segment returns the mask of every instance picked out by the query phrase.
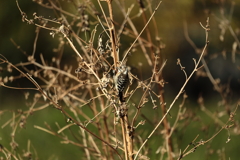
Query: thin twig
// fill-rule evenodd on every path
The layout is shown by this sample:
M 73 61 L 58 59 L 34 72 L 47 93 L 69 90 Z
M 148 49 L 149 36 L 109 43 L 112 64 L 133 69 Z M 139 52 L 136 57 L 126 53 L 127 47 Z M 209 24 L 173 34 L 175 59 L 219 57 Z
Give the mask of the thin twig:
M 165 118 L 169 113 L 176 101 L 183 92 L 184 89 L 190 79 L 197 70 L 198 67 L 205 52 L 209 42 L 208 41 L 209 22 L 209 18 L 207 18 L 207 22 L 206 27 L 203 27 L 203 28 L 205 31 L 206 39 L 206 43 L 198 60 L 193 70 L 186 80 L 182 87 L 170 105 L 167 111 L 166 112 L 166 113 L 158 123 L 151 133 L 149 135 L 145 141 L 143 143 L 139 149 L 136 155 L 135 156 L 134 160 L 136 160 L 141 150 L 146 143 L 151 137 L 158 128 L 162 123 Z

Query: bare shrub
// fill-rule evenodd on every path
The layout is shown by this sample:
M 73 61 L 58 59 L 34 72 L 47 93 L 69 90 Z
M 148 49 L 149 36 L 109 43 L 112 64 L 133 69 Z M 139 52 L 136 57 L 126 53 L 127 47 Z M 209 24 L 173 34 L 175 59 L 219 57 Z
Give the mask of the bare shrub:
M 2 159 L 38 159 L 39 151 L 34 149 L 31 139 L 25 139 L 28 145 L 26 150 L 20 147 L 16 139 L 19 130 L 26 127 L 29 118 L 37 112 L 44 111 L 51 107 L 56 111 L 64 115 L 61 120 L 53 118 L 56 123 L 51 125 L 47 120 L 44 127 L 36 124 L 34 128 L 59 138 L 60 143 L 68 144 L 81 149 L 81 156 L 75 159 L 149 159 L 155 157 L 159 159 L 182 159 L 196 150 L 200 146 L 210 142 L 223 130 L 227 130 L 226 142 L 230 142 L 230 134 L 239 135 L 238 121 L 234 120 L 237 109 L 237 102 L 230 104 L 227 97 L 231 94 L 230 86 L 225 86 L 212 76 L 205 59 L 209 42 L 210 19 L 206 17 L 206 22 L 198 24 L 205 35 L 205 44 L 201 49 L 193 42 L 188 33 L 187 22 L 184 22 L 184 30 L 185 38 L 194 49 L 198 58 L 191 59 L 194 66 L 189 73 L 181 62 L 181 59 L 176 59 L 177 64 L 185 76 L 185 80 L 178 92 L 168 105 L 164 92 L 165 86 L 168 82 L 164 81 L 163 71 L 167 64 L 167 59 L 163 59 L 162 50 L 166 47 L 158 33 L 158 24 L 155 15 L 163 1 L 145 1 L 139 0 L 130 4 L 124 1 L 99 0 L 95 1 L 67 1 L 51 0 L 47 2 L 40 0 L 34 0 L 36 4 L 55 13 L 55 18 L 40 15 L 36 12 L 31 16 L 26 14 L 21 7 L 21 2 L 15 1 L 21 14 L 23 22 L 36 27 L 32 53 L 25 53 L 13 39 L 13 44 L 27 57 L 27 61 L 14 64 L 8 61 L 8 57 L 1 55 L 0 61 L 4 72 L 8 72 L 10 76 L 1 77 L 1 86 L 6 88 L 23 90 L 26 101 L 27 109 L 20 108 L 12 114 L 8 120 L 2 124 L 1 128 L 11 127 L 11 140 L 9 147 L 1 145 Z M 218 127 L 210 136 L 198 139 L 199 135 L 194 135 L 194 139 L 187 139 L 189 144 L 182 148 L 173 133 L 182 129 L 192 121 L 195 121 L 194 112 L 186 111 L 185 103 L 188 96 L 185 90 L 186 86 L 195 74 L 199 77 L 207 77 L 211 82 L 215 90 L 221 97 L 221 105 L 225 107 L 217 115 L 206 108 L 203 96 L 199 95 L 198 102 L 200 109 L 210 117 L 212 123 L 216 123 Z M 50 47 L 56 56 L 50 58 L 36 52 L 40 36 L 47 32 L 57 44 L 57 48 Z M 224 29 L 229 29 L 234 39 L 232 51 L 232 61 L 237 61 L 236 55 L 239 51 L 240 44 L 237 36 L 230 25 L 225 23 L 224 19 L 219 22 L 222 28 L 220 39 L 224 39 Z M 9 82 L 24 80 L 31 83 L 30 87 L 15 87 L 6 84 Z M 115 18 L 115 7 L 122 18 L 121 20 Z M 63 59 L 69 54 L 74 58 L 70 61 Z M 141 31 L 137 25 L 135 19 L 143 25 Z M 1 114 L 6 115 L 8 110 L 0 110 Z M 18 71 L 19 75 L 11 74 L 12 70 Z M 224 116 L 229 118 L 223 122 L 220 117 Z M 171 111 L 178 106 L 178 110 L 172 114 Z M 66 121 L 65 125 L 57 122 L 62 120 Z M 234 127 L 235 131 L 229 130 Z M 176 103 L 179 98 L 181 102 Z M 22 151 L 17 151 L 19 147 Z

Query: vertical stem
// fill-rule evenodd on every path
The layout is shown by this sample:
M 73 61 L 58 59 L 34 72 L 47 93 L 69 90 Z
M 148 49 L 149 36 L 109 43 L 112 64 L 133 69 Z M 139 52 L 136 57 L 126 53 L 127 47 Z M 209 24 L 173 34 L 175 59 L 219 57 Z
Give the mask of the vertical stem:
M 167 117 L 166 116 L 163 120 L 163 124 L 165 131 L 165 135 L 166 147 L 168 154 L 168 160 L 173 160 L 172 154 L 173 150 L 171 137 L 169 136 L 171 131 L 171 129 L 169 125 Z M 167 113 L 165 103 L 163 91 L 163 88 L 160 84 L 159 87 L 159 94 L 160 96 L 159 95 L 160 104 L 162 113 L 162 117 L 163 116 Z M 160 74 L 161 75 L 156 74 L 155 77 L 155 81 L 158 82 L 162 79 L 162 75 Z M 157 67 L 154 68 L 156 73 L 158 72 Z M 163 65 L 161 62 L 159 66 L 162 66 Z
M 124 118 L 121 118 L 121 121 L 122 133 L 124 144 L 124 150 L 125 156 L 125 160 L 128 160 L 128 150 L 127 147 L 128 149 L 127 144 L 126 135 L 125 137 L 126 132 L 124 122 Z
M 126 114 L 125 116 L 121 118 L 121 121 L 122 131 L 124 143 L 125 155 L 125 159 L 128 160 L 133 160 L 133 141 L 132 137 L 131 130 L 129 127 L 128 122 L 128 117 Z
M 127 124 L 128 120 L 128 117 L 126 116 L 124 117 L 125 125 L 125 130 L 128 132 L 125 132 L 126 136 L 126 140 L 127 144 L 128 154 L 129 160 L 133 160 L 133 140 L 132 135 L 131 131 L 132 132 L 130 128 L 129 127 L 128 122 Z
M 173 160 L 172 154 L 173 150 L 171 137 L 169 136 L 171 129 L 168 123 L 168 120 L 166 116 L 164 120 L 163 119 L 163 124 L 165 131 L 165 133 L 166 147 L 168 154 L 168 160 Z M 163 117 L 166 113 L 166 107 L 164 103 L 165 103 L 164 101 L 164 97 L 163 93 L 160 93 L 161 97 L 160 95 L 160 100 L 162 113 Z M 159 87 L 161 90 L 158 92 L 162 92 L 162 87 L 161 86 Z
M 113 18 L 112 9 L 111 0 L 107 0 L 107 1 L 109 12 L 110 19 L 109 26 L 110 35 L 112 48 L 112 56 L 114 60 L 114 66 L 116 70 L 117 67 L 117 62 L 119 62 L 119 56 L 116 50 L 116 34 L 115 27 L 113 23 L 114 22 Z
M 147 24 L 146 30 L 145 30 L 147 34 L 147 39 L 150 45 L 151 56 L 153 60 L 154 58 L 154 49 L 153 48 L 151 34 L 148 26 Z M 137 0 L 139 4 L 142 14 L 143 22 L 146 26 L 147 22 L 147 18 L 144 8 L 145 10 L 145 7 L 142 1 L 143 0 Z

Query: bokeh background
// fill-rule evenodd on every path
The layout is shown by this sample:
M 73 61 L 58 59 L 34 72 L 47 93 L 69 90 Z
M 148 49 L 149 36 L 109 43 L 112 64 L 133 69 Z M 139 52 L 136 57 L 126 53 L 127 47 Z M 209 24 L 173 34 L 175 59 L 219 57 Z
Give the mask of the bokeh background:
M 232 60 L 232 48 L 235 41 L 228 28 L 224 23 L 229 22 L 238 39 L 240 38 L 240 1 L 216 0 L 187 0 L 183 1 L 173 0 L 169 1 L 163 0 L 155 16 L 158 26 L 159 35 L 164 43 L 165 47 L 161 52 L 163 59 L 167 59 L 167 64 L 163 71 L 163 78 L 167 83 L 164 89 L 165 97 L 168 105 L 172 101 L 181 87 L 185 80 L 185 76 L 176 63 L 179 57 L 187 73 L 190 74 L 194 66 L 193 58 L 197 59 L 199 55 L 197 55 L 192 47 L 187 41 L 184 35 L 184 22 L 188 27 L 188 32 L 190 37 L 196 45 L 200 49 L 205 45 L 205 33 L 198 22 L 205 23 L 208 16 L 210 19 L 209 45 L 205 59 L 214 78 L 219 78 L 220 84 L 229 86 L 229 92 L 225 95 L 231 110 L 234 110 L 240 98 L 240 54 L 238 45 L 235 57 L 235 61 Z M 219 104 L 222 99 L 218 92 L 215 91 L 208 77 L 195 76 L 189 82 L 185 90 L 188 98 L 184 106 L 188 109 L 194 110 L 194 115 L 189 118 L 198 117 L 197 122 L 187 124 L 185 129 L 176 131 L 176 137 L 173 141 L 181 146 L 182 151 L 199 133 L 202 139 L 206 139 L 216 132 L 215 123 L 211 118 L 201 111 L 197 102 L 199 95 L 203 97 L 207 108 L 213 112 L 217 110 L 224 111 L 224 107 Z M 16 138 L 19 144 L 19 151 L 26 149 L 28 140 L 30 140 L 38 154 L 40 159 L 68 159 L 71 155 L 71 159 L 81 159 L 81 149 L 65 144 L 60 144 L 58 138 L 36 129 L 32 125 L 44 125 L 44 122 L 64 124 L 64 118 L 60 113 L 56 113 L 53 108 L 48 108 L 44 110 L 36 113 L 28 120 L 26 128 L 17 132 Z M 27 56 L 22 53 L 13 43 L 14 40 L 27 54 L 31 54 L 33 50 L 33 44 L 35 36 L 35 26 L 27 24 L 22 22 L 20 13 L 14 0 L 0 1 L 0 54 L 4 55 L 10 62 L 14 64 L 27 61 Z M 240 138 L 239 133 L 232 135 L 230 143 L 225 143 L 229 134 L 225 130 L 208 144 L 200 147 L 192 154 L 184 159 L 208 159 L 220 159 L 220 153 L 225 153 L 225 158 L 233 160 L 239 157 Z M 8 148 L 10 147 L 11 133 L 11 129 L 7 127 L 2 128 L 2 125 L 13 115 L 16 110 L 26 108 L 26 102 L 24 98 L 24 91 L 20 90 L 16 90 L 0 87 L 0 144 Z M 57 55 L 53 52 L 53 48 L 57 47 L 57 38 L 53 38 L 49 35 L 49 31 L 42 30 L 37 43 L 36 57 L 39 58 L 39 54 L 43 54 L 45 58 L 50 58 Z M 54 13 L 50 10 L 45 9 L 30 0 L 18 0 L 23 11 L 30 17 L 35 12 L 46 17 L 54 18 Z M 66 49 L 63 55 L 65 62 L 74 64 L 72 65 L 77 67 L 77 62 L 73 53 L 70 49 Z M 31 83 L 25 79 L 21 79 L 12 83 L 7 83 L 11 86 L 22 87 L 32 87 Z M 115 5 L 114 11 L 116 20 L 122 21 L 123 17 L 118 14 L 120 12 Z M 0 78 L 10 74 L 4 71 L 4 66 L 0 66 Z M 123 50 L 130 46 L 131 39 L 122 42 Z M 136 66 L 138 62 L 130 57 L 128 64 L 133 67 Z M 143 26 L 143 22 L 136 20 L 135 25 L 139 27 L 138 32 Z M 137 13 L 137 1 L 130 1 L 125 4 L 136 3 L 136 8 L 133 12 Z M 229 117 L 223 116 L 221 120 L 226 121 Z M 239 121 L 239 109 L 235 118 Z M 152 148 L 153 152 L 159 147 L 153 146 Z M 223 40 L 219 39 L 221 34 L 224 38 Z M 173 109 L 173 116 L 177 109 Z M 142 73 L 147 73 L 143 68 Z M 225 28 L 225 34 L 221 33 Z M 14 70 L 12 74 L 18 74 Z M 153 38 L 156 34 L 152 33 Z M 180 99 L 176 106 L 180 103 Z M 151 159 L 155 159 L 154 155 Z

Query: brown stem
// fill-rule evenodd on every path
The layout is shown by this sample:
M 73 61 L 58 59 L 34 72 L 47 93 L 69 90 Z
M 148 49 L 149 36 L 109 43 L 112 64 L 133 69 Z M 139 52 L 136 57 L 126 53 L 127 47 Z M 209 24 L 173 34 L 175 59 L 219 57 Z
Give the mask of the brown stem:
M 128 122 L 128 118 L 126 114 L 125 116 L 121 118 L 121 122 L 123 133 L 122 131 L 124 141 L 125 155 L 125 159 L 128 160 L 133 160 L 133 141 L 131 129 L 129 127 Z
M 165 134 L 166 146 L 168 154 L 168 158 L 169 160 L 173 160 L 172 154 L 173 150 L 172 142 L 170 134 L 171 130 L 167 117 L 166 116 L 163 120 L 163 125 L 165 130 Z M 159 85 L 159 95 L 160 95 L 159 97 L 160 103 L 162 114 L 163 117 L 167 112 L 167 111 L 164 98 L 163 90 L 163 86 Z M 155 81 L 157 82 L 161 81 L 162 77 L 162 74 L 160 73 L 155 75 Z M 156 67 L 153 69 L 155 69 L 155 73 L 158 73 L 158 71 Z M 162 66 L 163 65 L 161 62 L 159 66 Z M 157 61 L 156 62 L 157 64 Z
M 119 62 L 119 56 L 116 50 L 116 45 L 117 47 L 116 41 L 116 37 L 117 39 L 116 34 L 115 27 L 113 23 L 114 22 L 113 18 L 112 9 L 111 1 L 112 2 L 111 0 L 107 0 L 107 1 L 109 12 L 110 19 L 109 26 L 110 35 L 112 48 L 112 56 L 114 60 L 114 66 L 116 70 L 117 66 L 117 62 Z
M 163 120 L 163 125 L 165 130 L 165 134 L 166 146 L 168 154 L 168 158 L 169 160 L 173 160 L 172 154 L 173 150 L 172 142 L 171 137 L 170 135 L 169 137 L 171 130 L 170 125 L 169 125 L 167 117 Z M 160 95 L 160 99 L 159 97 L 161 105 L 162 115 L 163 117 L 166 113 L 166 105 L 165 105 L 163 92 L 162 91 L 163 89 L 160 85 L 159 89 Z
M 151 54 L 151 58 L 154 59 L 154 52 L 152 42 L 151 33 L 150 32 L 148 24 L 145 30 L 147 34 L 147 39 L 150 45 L 149 47 L 150 47 Z M 142 16 L 144 24 L 146 25 L 147 23 L 147 18 L 144 8 L 145 8 L 143 3 L 142 0 L 137 0 L 139 4 L 141 12 L 142 12 Z

